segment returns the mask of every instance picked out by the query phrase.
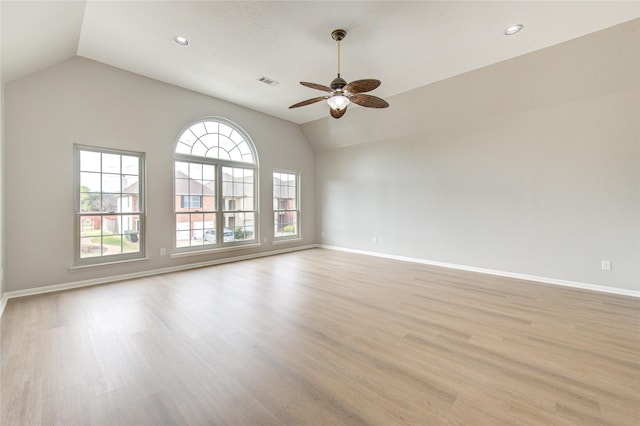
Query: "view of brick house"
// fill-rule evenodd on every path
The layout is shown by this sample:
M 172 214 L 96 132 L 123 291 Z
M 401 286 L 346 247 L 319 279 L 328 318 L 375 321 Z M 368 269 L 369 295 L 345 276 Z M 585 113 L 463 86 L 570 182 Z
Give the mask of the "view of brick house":
M 116 196 L 116 211 L 124 213 L 135 213 L 140 211 L 139 200 L 140 196 L 139 191 L 139 183 L 136 175 L 135 181 L 124 188 L 123 193 Z M 138 215 L 123 215 L 122 218 L 121 229 L 123 233 L 130 232 L 140 232 L 140 219 Z
M 118 179 L 122 179 L 122 193 L 104 193 L 90 192 L 88 187 L 81 188 L 81 212 L 108 213 L 106 214 L 85 215 L 80 218 L 81 236 L 81 257 L 90 257 L 97 254 L 113 254 L 138 251 L 139 247 L 140 217 L 138 213 L 140 196 L 138 176 L 130 175 L 120 175 Z M 121 240 L 122 236 L 126 237 L 126 244 L 122 244 Z M 103 238 L 106 236 L 113 236 L 110 241 Z
M 295 175 L 286 173 L 274 173 L 273 180 L 273 199 L 274 221 L 274 237 L 293 235 L 297 235 L 297 196 L 296 179 Z
M 205 244 L 215 244 L 216 240 L 204 238 L 208 231 L 210 236 L 216 229 L 216 180 L 194 179 L 176 169 L 174 200 L 174 206 L 176 214 L 176 247 L 181 247 Z M 255 238 L 254 231 L 254 203 L 253 172 L 246 176 L 238 177 L 230 173 L 222 173 L 222 220 L 225 231 L 229 230 L 233 232 L 231 239 L 225 237 L 224 243 L 230 240 L 250 240 Z
M 296 202 L 295 198 L 286 198 L 274 195 L 274 208 L 281 210 L 288 210 L 286 211 L 277 211 L 274 217 L 275 221 L 274 231 L 278 233 L 288 233 L 288 227 L 296 227 L 296 220 L 297 212 L 295 211 L 296 207 Z

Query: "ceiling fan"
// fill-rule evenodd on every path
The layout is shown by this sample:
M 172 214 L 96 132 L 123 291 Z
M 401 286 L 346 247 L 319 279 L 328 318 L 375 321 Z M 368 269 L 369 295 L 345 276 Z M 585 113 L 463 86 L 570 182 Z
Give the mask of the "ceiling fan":
M 364 93 L 375 89 L 380 86 L 381 80 L 369 79 L 358 80 L 348 83 L 340 76 L 340 43 L 346 35 L 346 31 L 341 29 L 336 29 L 331 34 L 332 38 L 338 42 L 338 72 L 337 76 L 330 84 L 330 86 L 306 82 L 299 82 L 304 86 L 327 92 L 325 95 L 300 102 L 290 106 L 289 109 L 309 105 L 325 99 L 330 107 L 330 113 L 332 117 L 337 119 L 341 117 L 346 113 L 347 107 L 351 102 L 364 107 L 375 108 L 385 108 L 390 105 L 384 100 L 378 97 L 370 95 Z

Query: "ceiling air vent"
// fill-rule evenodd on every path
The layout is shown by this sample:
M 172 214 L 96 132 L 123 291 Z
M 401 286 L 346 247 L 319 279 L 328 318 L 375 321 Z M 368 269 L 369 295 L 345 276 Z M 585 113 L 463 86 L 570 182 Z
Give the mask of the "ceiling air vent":
M 263 76 L 257 80 L 271 86 L 276 86 L 280 84 L 276 81 L 267 77 Z

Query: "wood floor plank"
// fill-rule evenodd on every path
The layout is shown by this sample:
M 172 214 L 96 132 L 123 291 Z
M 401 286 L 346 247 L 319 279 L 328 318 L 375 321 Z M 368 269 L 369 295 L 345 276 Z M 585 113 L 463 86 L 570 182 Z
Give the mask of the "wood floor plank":
M 254 424 L 258 425 L 403 424 L 640 425 L 640 299 L 326 250 L 311 250 L 55 293 L 9 300 L 0 324 L 0 425 Z

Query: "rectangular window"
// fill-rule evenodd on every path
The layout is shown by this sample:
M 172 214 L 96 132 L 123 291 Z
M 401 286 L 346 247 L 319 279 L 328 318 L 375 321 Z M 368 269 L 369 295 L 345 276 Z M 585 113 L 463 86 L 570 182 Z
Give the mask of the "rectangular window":
M 216 243 L 216 166 L 214 165 L 191 162 L 175 161 L 174 192 L 175 196 L 176 248 L 210 245 Z
M 144 154 L 90 147 L 76 146 L 77 179 L 76 202 L 76 227 L 78 234 L 76 254 L 76 264 L 97 264 L 144 257 L 144 225 L 145 221 L 143 184 L 144 180 Z
M 298 196 L 299 177 L 297 173 L 283 172 L 273 172 L 273 198 L 274 220 L 274 240 L 300 237 L 298 224 L 299 222 L 299 194 Z
M 255 198 L 255 176 L 254 169 L 239 167 L 230 167 L 222 166 L 222 189 L 223 205 L 228 207 L 223 215 L 223 221 L 225 228 L 223 243 L 243 241 L 256 241 L 255 226 L 256 213 Z
M 215 246 L 236 245 L 240 243 L 253 242 L 257 240 L 255 224 L 256 220 L 255 199 L 255 172 L 254 168 L 233 167 L 194 161 L 175 161 L 175 175 L 174 182 L 176 229 L 176 248 L 195 248 L 211 245 Z M 222 228 L 222 233 L 216 232 Z

